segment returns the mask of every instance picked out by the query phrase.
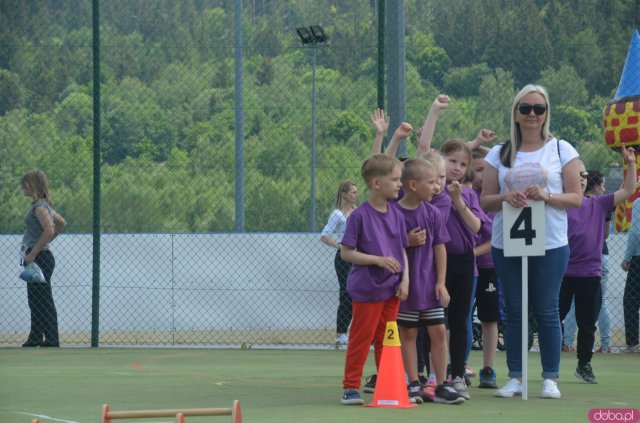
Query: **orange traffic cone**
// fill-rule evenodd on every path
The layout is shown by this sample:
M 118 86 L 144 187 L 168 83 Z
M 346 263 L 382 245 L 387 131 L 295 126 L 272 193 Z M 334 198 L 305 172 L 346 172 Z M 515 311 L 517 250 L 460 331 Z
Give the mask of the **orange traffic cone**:
M 377 378 L 373 401 L 365 406 L 372 407 L 397 408 L 409 408 L 416 407 L 416 404 L 409 403 L 408 392 L 405 376 L 405 372 L 402 359 L 401 346 L 396 321 L 387 322 L 380 365 Z

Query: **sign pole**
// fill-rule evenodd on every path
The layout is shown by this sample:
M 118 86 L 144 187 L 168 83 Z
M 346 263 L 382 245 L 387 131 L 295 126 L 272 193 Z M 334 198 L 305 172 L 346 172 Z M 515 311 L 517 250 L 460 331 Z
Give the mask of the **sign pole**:
M 543 256 L 545 252 L 545 241 L 544 202 L 530 200 L 524 208 L 515 208 L 503 201 L 503 211 L 504 257 L 521 257 L 521 300 L 522 310 L 521 333 L 522 391 L 521 396 L 523 401 L 528 399 L 528 368 L 529 334 L 528 262 L 528 256 Z
M 528 324 L 529 320 L 528 315 L 529 310 L 528 303 L 528 257 L 523 255 L 522 260 L 522 320 L 521 329 L 522 337 L 521 341 L 522 367 L 522 395 L 521 393 L 522 400 L 527 400 L 528 394 L 528 345 L 529 329 Z

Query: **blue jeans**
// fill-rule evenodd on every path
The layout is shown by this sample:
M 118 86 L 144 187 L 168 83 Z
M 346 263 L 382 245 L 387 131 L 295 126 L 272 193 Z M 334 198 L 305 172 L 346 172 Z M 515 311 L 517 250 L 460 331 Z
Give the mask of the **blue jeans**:
M 546 250 L 545 255 L 541 256 L 528 257 L 528 282 L 529 304 L 537 321 L 543 378 L 556 379 L 559 375 L 559 370 L 561 346 L 561 328 L 559 316 L 559 293 L 562 279 L 567 267 L 569 255 L 568 245 L 554 249 Z M 492 252 L 494 263 L 502 284 L 505 305 L 506 323 L 505 343 L 509 376 L 513 378 L 522 377 L 521 333 L 522 317 L 522 257 L 505 257 L 502 249 L 492 248 Z

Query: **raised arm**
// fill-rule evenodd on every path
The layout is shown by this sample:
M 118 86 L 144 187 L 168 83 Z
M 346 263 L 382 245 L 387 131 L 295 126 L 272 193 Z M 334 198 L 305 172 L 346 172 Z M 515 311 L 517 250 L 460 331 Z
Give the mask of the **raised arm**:
M 623 148 L 621 151 L 625 162 L 627 165 L 627 172 L 623 187 L 614 193 L 614 207 L 631 197 L 635 191 L 636 185 L 636 160 L 635 153 L 632 147 Z
M 485 144 L 495 141 L 497 138 L 495 132 L 489 129 L 481 129 L 475 138 L 467 143 L 470 149 L 473 150 Z
M 435 131 L 436 123 L 439 117 L 439 114 L 441 110 L 448 107 L 450 99 L 449 96 L 443 95 L 438 95 L 432 104 L 429 112 L 422 127 L 418 144 L 417 151 L 418 156 L 430 151 L 433 137 Z
M 401 141 L 411 135 L 413 128 L 409 123 L 402 122 L 398 127 L 394 133 L 384 154 L 390 156 L 395 157 L 396 153 Z
M 371 120 L 376 132 L 373 146 L 372 150 L 372 154 L 382 154 L 382 143 L 385 136 L 387 132 L 389 124 L 389 117 L 385 117 L 383 109 L 377 107 L 371 117 Z

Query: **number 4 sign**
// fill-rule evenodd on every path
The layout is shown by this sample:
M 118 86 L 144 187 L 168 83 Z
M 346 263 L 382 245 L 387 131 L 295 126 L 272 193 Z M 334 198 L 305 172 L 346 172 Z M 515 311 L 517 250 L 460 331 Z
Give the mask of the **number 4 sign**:
M 529 200 L 524 208 L 515 208 L 503 201 L 503 229 L 504 255 L 510 257 L 519 256 L 523 257 L 530 256 L 541 256 L 545 254 L 545 228 L 544 209 L 545 205 L 543 201 L 535 201 Z

